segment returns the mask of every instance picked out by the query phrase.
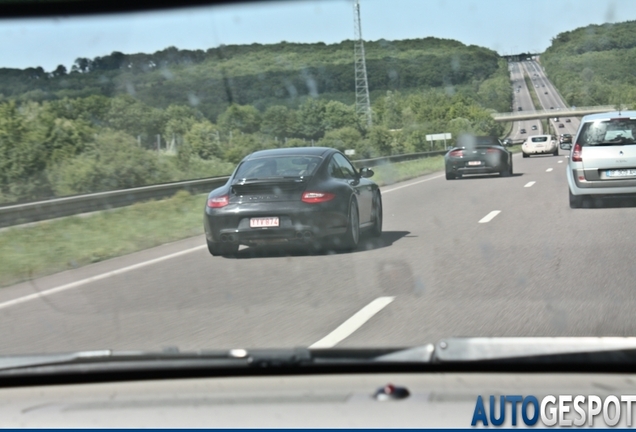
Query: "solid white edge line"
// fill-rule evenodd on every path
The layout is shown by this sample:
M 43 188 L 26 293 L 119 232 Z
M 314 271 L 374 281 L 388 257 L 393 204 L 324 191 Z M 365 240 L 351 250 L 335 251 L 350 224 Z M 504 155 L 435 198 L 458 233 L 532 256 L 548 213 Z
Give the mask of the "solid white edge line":
M 311 348 L 331 348 L 352 334 L 371 318 L 394 300 L 396 297 L 379 297 L 364 307 L 348 319 L 326 336 L 313 344 L 308 347 Z
M 502 211 L 499 210 L 496 210 L 492 211 L 480 220 L 479 221 L 478 223 L 487 223 L 493 219 L 495 217 Z
M 396 190 L 397 190 L 415 185 L 421 183 L 436 179 L 444 176 L 443 174 L 428 178 L 422 180 L 397 187 L 387 190 L 381 190 L 381 193 L 384 194 L 392 192 Z
M 529 182 L 523 187 L 527 188 L 531 187 L 537 182 L 535 181 L 531 181 Z
M 205 248 L 207 245 L 202 245 L 196 247 L 146 261 L 104 273 L 66 284 L 40 292 L 28 295 L 0 303 L 0 309 L 5 308 L 54 294 L 78 287 L 89 283 L 105 279 L 109 277 L 121 274 L 126 272 L 157 263 L 183 255 Z
M 563 163 L 563 160 L 559 160 L 558 163 Z
M 546 172 L 549 172 L 553 171 L 553 168 L 550 168 L 546 169 Z

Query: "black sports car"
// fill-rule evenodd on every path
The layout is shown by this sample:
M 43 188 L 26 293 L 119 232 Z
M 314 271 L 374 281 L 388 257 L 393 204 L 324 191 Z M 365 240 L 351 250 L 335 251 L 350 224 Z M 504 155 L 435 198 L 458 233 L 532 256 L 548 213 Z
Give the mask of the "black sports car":
M 512 154 L 501 144 L 497 138 L 485 136 L 461 136 L 458 141 L 458 146 L 451 149 L 445 154 L 445 163 L 446 179 L 449 180 L 460 178 L 466 174 L 498 173 L 503 176 L 511 176 L 513 172 Z
M 374 174 L 370 168 L 363 168 L 358 171 L 342 153 L 335 149 L 320 147 L 306 147 L 265 150 L 250 154 L 241 161 L 226 184 L 210 193 L 205 207 L 204 224 L 208 248 L 212 255 L 233 255 L 238 251 L 239 245 L 253 245 L 278 242 L 294 242 L 321 247 L 329 240 L 338 249 L 352 249 L 357 246 L 362 228 L 379 237 L 382 230 L 382 205 L 381 194 L 377 184 L 367 179 Z

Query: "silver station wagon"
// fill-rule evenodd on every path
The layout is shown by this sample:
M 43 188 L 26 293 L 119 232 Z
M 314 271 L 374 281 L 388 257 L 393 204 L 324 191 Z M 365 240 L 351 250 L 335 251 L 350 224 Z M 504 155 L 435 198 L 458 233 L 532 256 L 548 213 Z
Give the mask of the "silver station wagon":
M 569 197 L 570 207 L 575 208 L 586 206 L 588 199 L 592 196 L 612 196 L 628 194 L 636 195 L 636 111 L 623 111 L 590 115 L 583 117 L 572 148 L 567 169 L 567 176 L 569 187 Z

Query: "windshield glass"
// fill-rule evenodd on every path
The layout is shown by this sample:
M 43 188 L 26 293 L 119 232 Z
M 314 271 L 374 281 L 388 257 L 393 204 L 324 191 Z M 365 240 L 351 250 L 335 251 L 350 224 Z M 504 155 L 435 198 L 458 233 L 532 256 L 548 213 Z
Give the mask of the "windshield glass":
M 636 108 L 636 3 L 631 0 L 536 0 L 523 9 L 523 20 L 533 24 L 513 27 L 504 24 L 521 13 L 520 3 L 501 0 L 405 0 L 289 1 L 207 4 L 168 9 L 1 19 L 0 24 L 0 267 L 0 355 L 89 350 L 198 350 L 309 347 L 318 348 L 409 347 L 458 336 L 636 336 L 634 241 L 631 234 L 636 208 L 633 196 L 591 198 L 586 208 L 572 209 L 565 193 L 578 182 L 600 195 L 609 184 L 634 186 L 636 160 L 628 145 L 598 159 L 555 137 L 577 136 L 583 145 L 635 143 L 636 119 L 593 121 L 579 129 L 582 116 Z M 570 147 L 585 169 L 569 179 Z
M 628 119 L 598 121 L 588 122 L 583 124 L 578 139 L 579 144 L 585 146 L 589 146 L 607 144 L 611 144 L 634 143 L 636 134 L 636 119 Z

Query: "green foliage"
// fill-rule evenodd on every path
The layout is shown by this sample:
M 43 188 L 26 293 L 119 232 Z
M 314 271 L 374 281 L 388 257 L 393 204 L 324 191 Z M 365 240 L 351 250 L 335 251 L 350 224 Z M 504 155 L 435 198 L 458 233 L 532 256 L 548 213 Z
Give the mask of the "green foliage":
M 244 133 L 253 133 L 259 130 L 261 122 L 261 115 L 259 111 L 252 106 L 244 106 L 233 104 L 219 117 L 219 125 L 223 131 L 230 131 L 237 130 Z
M 548 75 L 568 104 L 575 106 L 633 104 L 636 100 L 636 76 L 632 70 L 636 60 L 636 21 L 628 21 L 623 23 L 596 25 L 592 25 L 559 34 L 552 41 L 551 45 L 539 59 L 544 67 Z
M 94 143 L 81 155 L 67 160 L 51 168 L 49 172 L 49 179 L 57 195 L 68 195 L 128 188 L 149 184 L 164 182 L 170 180 L 169 175 L 165 170 L 160 170 L 157 155 L 140 148 L 134 138 L 118 131 L 103 130 L 95 139 Z
M 297 115 L 297 129 L 299 136 L 308 139 L 318 139 L 324 135 L 325 127 L 325 119 L 326 105 L 323 101 L 310 98 L 305 101 L 299 108 Z
M 214 125 L 207 121 L 202 121 L 193 124 L 185 136 L 184 139 L 191 149 L 191 154 L 205 160 L 222 157 L 222 151 L 220 145 L 219 131 Z
M 329 131 L 347 127 L 359 127 L 358 120 L 355 110 L 355 107 L 351 105 L 347 105 L 339 101 L 332 100 L 326 103 L 324 113 L 324 130 Z
M 335 148 L 343 152 L 348 149 L 352 149 L 357 150 L 362 142 L 362 136 L 358 130 L 350 126 L 329 131 L 325 135 L 317 144 L 317 146 L 321 146 Z
M 113 129 L 125 132 L 134 137 L 140 136 L 148 148 L 153 148 L 155 141 L 155 134 L 159 134 L 161 119 L 161 111 L 152 108 L 147 105 L 140 102 L 131 96 L 127 95 L 122 95 L 114 98 L 110 101 L 110 108 L 106 114 L 108 126 Z
M 254 135 L 243 134 L 238 131 L 233 131 L 230 139 L 227 144 L 224 154 L 224 159 L 234 164 L 236 164 L 241 161 L 244 157 L 253 152 L 261 149 L 260 143 Z
M 295 135 L 296 117 L 296 112 L 284 106 L 276 105 L 268 108 L 263 114 L 262 118 L 261 131 L 266 134 L 275 137 L 287 137 Z

